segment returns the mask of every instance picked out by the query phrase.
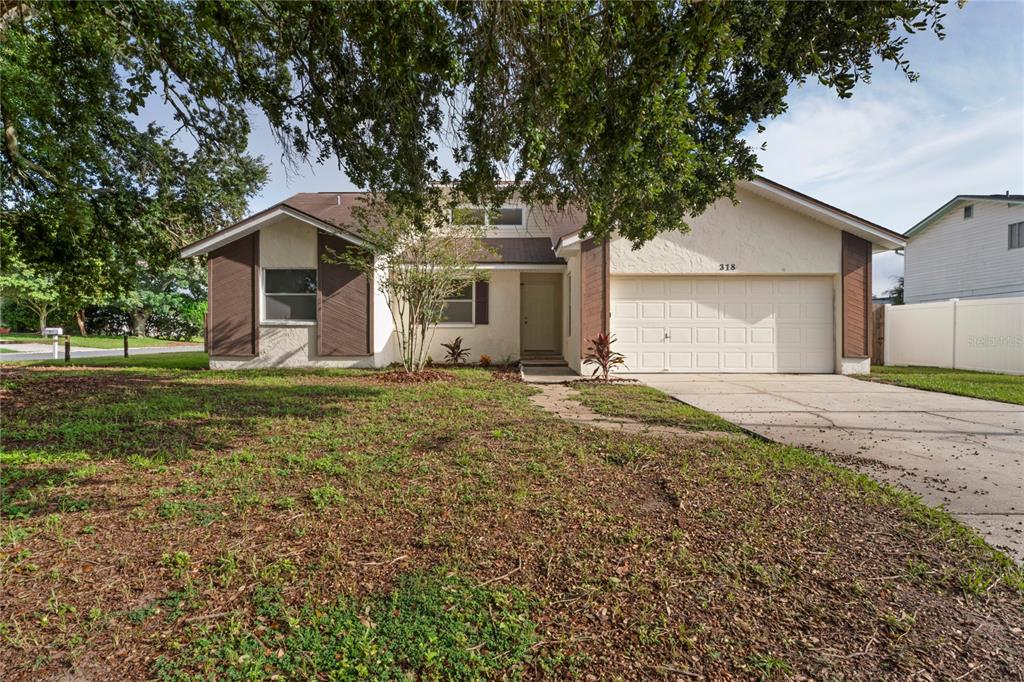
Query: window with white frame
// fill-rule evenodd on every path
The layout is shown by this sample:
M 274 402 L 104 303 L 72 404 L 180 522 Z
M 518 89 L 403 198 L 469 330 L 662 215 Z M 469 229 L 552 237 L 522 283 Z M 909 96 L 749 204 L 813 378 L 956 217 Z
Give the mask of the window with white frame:
M 263 316 L 265 321 L 316 321 L 317 269 L 264 269 L 263 293 L 264 297 Z
M 1013 249 L 1024 248 L 1024 222 L 1019 222 L 1008 225 L 1008 248 Z
M 453 209 L 452 218 L 453 224 L 493 227 L 520 227 L 524 225 L 524 209 L 519 207 L 504 207 L 487 210 L 483 208 L 465 206 Z
M 973 205 L 967 205 L 969 206 L 964 206 L 963 211 L 963 219 L 969 219 L 973 217 Z
M 450 297 L 446 298 L 441 319 L 441 323 L 456 324 L 474 324 L 474 302 L 475 287 L 471 281 Z

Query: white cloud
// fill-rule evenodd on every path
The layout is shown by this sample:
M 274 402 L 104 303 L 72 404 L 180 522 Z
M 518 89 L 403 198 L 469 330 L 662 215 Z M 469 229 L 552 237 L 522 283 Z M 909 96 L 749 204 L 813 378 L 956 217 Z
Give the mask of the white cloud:
M 791 92 L 788 113 L 766 124 L 765 134 L 750 133 L 747 139 L 753 146 L 767 141 L 767 150 L 758 154 L 766 176 L 898 231 L 904 231 L 956 194 L 1024 192 L 1024 57 L 1012 26 L 1024 23 L 1024 5 L 987 3 L 952 11 L 946 23 L 950 35 L 944 42 L 919 34 L 908 49 L 913 66 L 923 74 L 916 84 L 880 66 L 873 82 L 859 87 L 851 100 L 839 100 L 834 93 L 814 84 Z M 875 290 L 877 294 L 891 286 L 893 277 L 902 274 L 902 259 L 894 254 L 875 258 Z

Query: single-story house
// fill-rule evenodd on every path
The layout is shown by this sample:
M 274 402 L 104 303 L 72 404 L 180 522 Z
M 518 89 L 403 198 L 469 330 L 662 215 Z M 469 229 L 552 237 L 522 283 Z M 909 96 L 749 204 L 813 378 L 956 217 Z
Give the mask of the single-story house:
M 490 272 L 488 280 L 466 288 L 447 303 L 447 318 L 436 330 L 430 354 L 437 361 L 445 356 L 440 344 L 461 335 L 474 358 L 487 353 L 495 362 L 537 356 L 561 358 L 578 372 L 589 341 L 602 331 L 611 331 L 632 372 L 852 373 L 870 370 L 871 254 L 905 246 L 902 235 L 766 179 L 760 178 L 737 186 L 737 204 L 725 198 L 691 221 L 690 233 L 663 233 L 639 249 L 618 236 L 601 242 L 581 237 L 582 214 L 514 203 L 479 215 L 486 223 L 488 242 L 496 254 L 477 264 Z M 182 249 L 182 257 L 208 254 L 209 282 L 208 341 L 211 368 L 302 367 L 382 367 L 397 358 L 392 318 L 370 278 L 342 264 L 326 264 L 320 257 L 327 249 L 358 248 L 361 243 L 350 213 L 361 197 L 354 193 L 300 193 Z
M 958 195 L 933 212 L 906 232 L 904 283 L 904 302 L 909 304 L 958 299 L 1014 297 L 1024 296 L 1024 195 L 1007 194 L 977 195 Z

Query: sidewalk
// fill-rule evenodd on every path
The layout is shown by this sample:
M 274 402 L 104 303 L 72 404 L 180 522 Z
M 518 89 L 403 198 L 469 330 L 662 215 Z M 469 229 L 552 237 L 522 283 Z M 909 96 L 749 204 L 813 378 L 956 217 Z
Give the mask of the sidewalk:
M 0 362 L 20 361 L 53 360 L 52 344 L 25 343 L 27 344 L 3 344 L 7 348 L 16 349 L 20 352 L 8 353 L 0 353 Z M 172 346 L 164 346 L 129 348 L 129 356 L 150 354 L 203 351 L 203 344 L 179 344 Z M 71 360 L 92 357 L 110 357 L 123 356 L 123 348 L 107 349 L 88 348 L 79 346 L 71 346 Z M 64 346 L 60 343 L 57 359 L 62 361 L 64 357 Z

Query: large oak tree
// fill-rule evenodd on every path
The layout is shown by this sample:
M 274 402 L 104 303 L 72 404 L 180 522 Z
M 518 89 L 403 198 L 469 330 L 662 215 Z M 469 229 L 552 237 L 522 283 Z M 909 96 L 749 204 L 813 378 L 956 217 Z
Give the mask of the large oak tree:
M 757 170 L 756 152 L 741 138 L 744 129 L 784 112 L 788 88 L 812 78 L 848 98 L 857 84 L 869 80 L 876 63 L 888 63 L 916 78 L 904 56 L 908 34 L 923 30 L 941 35 L 945 0 L 897 0 L 890 2 L 573 2 L 277 2 L 265 0 L 242 2 L 1 2 L 2 20 L 3 209 L 38 256 L 67 260 L 98 239 L 130 245 L 229 218 L 261 171 L 243 152 L 252 108 L 263 113 L 290 161 L 337 162 L 352 180 L 396 205 L 412 208 L 438 199 L 437 183 L 450 183 L 475 202 L 496 203 L 514 191 L 528 201 L 587 207 L 587 231 L 602 236 L 614 230 L 640 244 L 662 230 L 684 229 L 686 216 L 698 213 Z M 179 131 L 137 130 L 133 118 L 147 98 L 158 98 L 174 109 Z M 177 141 L 184 137 L 200 151 L 184 159 Z M 152 201 L 167 194 L 191 197 L 185 202 Z

